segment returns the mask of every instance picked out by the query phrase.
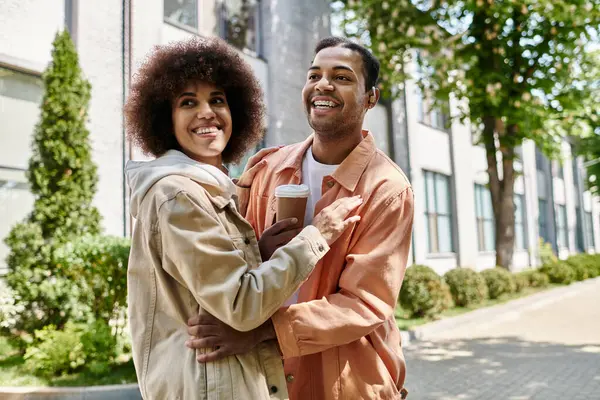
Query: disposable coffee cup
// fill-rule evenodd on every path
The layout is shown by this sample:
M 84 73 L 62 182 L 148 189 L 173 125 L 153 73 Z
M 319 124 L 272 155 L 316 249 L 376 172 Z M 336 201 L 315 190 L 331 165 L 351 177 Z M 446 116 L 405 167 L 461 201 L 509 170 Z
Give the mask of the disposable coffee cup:
M 302 184 L 298 185 L 290 184 L 278 186 L 275 191 L 275 195 L 277 203 L 277 221 L 289 218 L 297 218 L 298 220 L 296 227 L 303 228 L 307 201 L 310 191 L 307 185 Z

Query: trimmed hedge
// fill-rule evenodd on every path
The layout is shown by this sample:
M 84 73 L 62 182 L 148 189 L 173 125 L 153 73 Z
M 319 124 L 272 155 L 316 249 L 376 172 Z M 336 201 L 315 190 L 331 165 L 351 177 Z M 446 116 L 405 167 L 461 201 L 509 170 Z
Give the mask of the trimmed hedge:
M 545 265 L 540 268 L 540 272 L 541 272 L 547 275 L 551 283 L 560 284 L 569 284 L 575 281 L 576 276 L 575 272 L 571 266 L 564 262 L 557 262 Z
M 452 299 L 448 285 L 443 280 L 434 270 L 426 266 L 420 265 L 413 265 L 406 270 L 399 299 L 402 308 L 410 313 L 411 317 L 431 317 L 439 314 L 452 306 Z
M 481 272 L 482 275 L 487 285 L 490 299 L 495 299 L 504 294 L 510 294 L 516 292 L 517 288 L 514 276 L 507 270 L 500 267 L 488 269 Z
M 479 273 L 472 269 L 460 267 L 448 271 L 444 276 L 445 281 L 449 286 L 454 301 L 457 306 L 465 307 L 479 304 L 488 298 L 488 289 L 485 280 Z

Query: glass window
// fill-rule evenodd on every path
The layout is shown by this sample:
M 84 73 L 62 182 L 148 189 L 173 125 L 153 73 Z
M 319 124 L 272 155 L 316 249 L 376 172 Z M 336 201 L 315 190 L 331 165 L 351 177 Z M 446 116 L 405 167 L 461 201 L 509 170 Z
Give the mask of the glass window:
M 594 249 L 595 247 L 595 241 L 593 227 L 593 220 L 592 213 L 590 212 L 585 212 L 586 226 L 586 236 L 587 248 L 590 249 Z
M 7 170 L 0 167 L 0 238 L 6 238 L 13 226 L 17 223 L 22 221 L 32 210 L 34 199 L 28 188 L 25 178 L 25 173 L 21 171 Z M 0 275 L 6 274 L 6 260 L 9 250 L 3 240 L 0 240 Z
M 426 226 L 428 251 L 431 253 L 445 253 L 453 251 L 452 223 L 450 181 L 449 177 L 444 175 L 428 171 L 424 171 L 426 194 Z
M 548 212 L 547 205 L 547 201 L 543 199 L 538 199 L 538 229 L 539 237 L 543 239 L 545 242 L 550 243 L 547 226 L 547 218 Z
M 2 67 L 0 67 L 0 165 L 11 168 L 24 169 L 28 167 L 28 160 L 31 154 L 31 145 L 35 124 L 39 121 L 40 115 L 39 105 L 43 95 L 43 85 L 41 79 L 37 76 L 26 74 Z
M 515 248 L 520 250 L 527 249 L 527 236 L 525 222 L 525 204 L 524 195 L 520 194 L 515 194 L 514 198 L 515 212 Z
M 583 228 L 581 211 L 580 207 L 576 207 L 576 243 L 577 251 L 580 252 L 584 252 L 585 250 L 584 237 L 584 232 Z
M 482 185 L 475 184 L 475 193 L 476 215 L 478 238 L 478 247 L 479 251 L 494 251 L 495 247 L 495 228 L 493 211 L 491 198 L 491 194 L 488 188 Z
M 164 19 L 165 21 L 181 25 L 197 30 L 198 28 L 198 0 L 164 0 Z
M 563 205 L 557 205 L 556 210 L 556 216 L 557 238 L 557 243 L 559 248 L 568 248 L 568 227 L 567 222 L 566 207 Z
M 224 0 L 221 4 L 220 16 L 221 26 L 221 36 L 229 43 L 242 50 L 248 50 L 256 54 L 259 54 L 259 22 L 260 4 L 258 0 Z

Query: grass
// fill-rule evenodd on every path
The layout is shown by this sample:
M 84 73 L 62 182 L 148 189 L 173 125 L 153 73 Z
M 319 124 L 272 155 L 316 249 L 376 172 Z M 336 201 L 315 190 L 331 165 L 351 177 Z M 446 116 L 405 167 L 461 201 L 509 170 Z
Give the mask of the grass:
M 25 361 L 20 353 L 10 343 L 6 337 L 0 336 L 0 386 L 89 386 L 134 383 L 137 381 L 132 360 L 114 365 L 106 374 L 100 375 L 83 370 L 79 372 L 58 377 L 47 378 L 34 375 L 27 371 L 25 367 Z
M 481 304 L 468 307 L 455 307 L 441 313 L 436 319 L 428 318 L 410 318 L 407 312 L 405 311 L 398 305 L 395 311 L 396 321 L 400 330 L 409 330 L 417 326 L 425 324 L 437 320 L 457 316 L 478 309 L 505 303 L 509 301 L 524 297 L 543 291 L 558 287 L 563 285 L 551 284 L 544 288 L 525 288 L 520 292 L 501 296 L 497 299 L 487 299 Z

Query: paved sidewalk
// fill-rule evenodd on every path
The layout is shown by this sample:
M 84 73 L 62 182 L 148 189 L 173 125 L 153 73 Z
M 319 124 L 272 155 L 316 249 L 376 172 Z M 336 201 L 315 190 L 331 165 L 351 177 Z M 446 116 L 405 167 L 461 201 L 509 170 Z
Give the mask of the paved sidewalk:
M 596 280 L 570 286 L 568 290 L 560 290 L 553 302 L 549 298 L 524 306 L 522 313 L 517 310 L 501 314 L 499 319 L 488 314 L 488 322 L 471 323 L 427 335 L 428 341 L 415 341 L 405 351 L 408 367 L 407 385 L 410 400 L 574 400 L 600 400 L 600 278 Z

